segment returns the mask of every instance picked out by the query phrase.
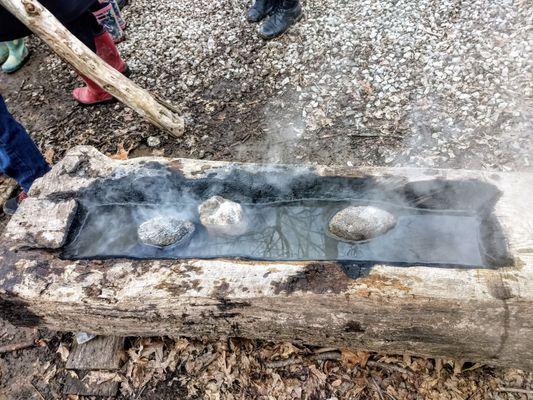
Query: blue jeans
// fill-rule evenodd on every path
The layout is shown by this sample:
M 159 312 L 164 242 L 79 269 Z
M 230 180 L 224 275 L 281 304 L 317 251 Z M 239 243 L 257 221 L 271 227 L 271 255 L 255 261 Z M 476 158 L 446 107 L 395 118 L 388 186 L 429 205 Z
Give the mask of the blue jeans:
M 29 190 L 34 181 L 47 173 L 50 169 L 40 152 L 26 131 L 13 117 L 7 109 L 4 100 L 0 94 L 0 172 L 16 180 L 26 193 Z

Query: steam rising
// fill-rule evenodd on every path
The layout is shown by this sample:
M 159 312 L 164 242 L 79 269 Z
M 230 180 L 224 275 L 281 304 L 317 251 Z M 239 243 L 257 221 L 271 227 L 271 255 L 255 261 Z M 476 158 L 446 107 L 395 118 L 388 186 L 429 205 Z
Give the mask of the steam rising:
M 82 207 L 77 219 L 77 228 L 72 234 L 64 254 L 68 258 L 118 257 L 139 258 L 194 258 L 237 257 L 271 260 L 340 260 L 386 262 L 405 264 L 467 265 L 486 266 L 484 243 L 483 230 L 496 231 L 496 226 L 484 227 L 486 216 L 497 193 L 488 185 L 477 182 L 454 182 L 430 181 L 408 186 L 396 179 L 377 182 L 371 178 L 321 178 L 306 168 L 262 167 L 236 167 L 222 168 L 202 178 L 188 180 L 156 163 L 129 175 L 118 174 L 116 179 L 98 182 L 81 196 Z M 333 214 L 350 205 L 372 205 L 391 212 L 398 218 L 398 225 L 385 235 L 365 243 L 344 243 L 331 237 L 326 231 Z M 235 237 L 209 234 L 199 221 L 198 205 L 214 196 L 221 196 L 242 205 L 250 230 Z M 152 218 L 175 219 L 192 221 L 197 228 L 188 245 L 163 249 L 146 246 L 138 241 L 137 226 Z M 480 201 L 468 199 L 468 193 L 484 193 Z

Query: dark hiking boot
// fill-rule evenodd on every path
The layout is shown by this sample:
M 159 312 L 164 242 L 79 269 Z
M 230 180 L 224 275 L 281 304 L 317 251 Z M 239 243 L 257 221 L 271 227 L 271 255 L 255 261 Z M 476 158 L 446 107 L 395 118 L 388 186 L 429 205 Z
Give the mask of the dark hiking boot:
M 285 32 L 301 18 L 303 14 L 303 11 L 299 1 L 289 0 L 282 0 L 279 5 L 276 6 L 270 15 L 260 27 L 259 34 L 263 39 L 271 39 L 280 36 Z
M 275 0 L 255 0 L 253 5 L 249 9 L 247 13 L 247 20 L 250 22 L 255 23 L 260 21 L 267 17 L 270 12 L 274 9 Z
M 21 202 L 28 197 L 26 193 L 25 192 L 21 192 L 19 196 L 10 199 L 6 202 L 5 202 L 3 206 L 3 210 L 6 215 L 14 215 L 17 210 Z

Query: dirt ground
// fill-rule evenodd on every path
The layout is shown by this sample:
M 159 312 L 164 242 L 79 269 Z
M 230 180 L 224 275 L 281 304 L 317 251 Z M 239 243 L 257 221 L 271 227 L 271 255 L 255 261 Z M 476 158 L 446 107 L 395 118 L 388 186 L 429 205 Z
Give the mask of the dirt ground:
M 96 372 L 88 379 L 93 382 L 120 381 L 120 391 L 116 399 L 143 399 L 147 400 L 180 399 L 365 399 L 476 399 L 527 400 L 531 394 L 533 375 L 519 370 L 497 368 L 449 360 L 424 359 L 406 356 L 387 356 L 347 350 L 308 348 L 287 343 L 272 343 L 233 338 L 218 341 L 158 338 L 127 338 L 123 367 L 117 372 Z M 0 399 L 35 400 L 50 399 L 89 399 L 94 397 L 63 395 L 62 389 L 69 373 L 64 369 L 73 338 L 71 334 L 60 334 L 43 330 L 16 328 L 4 321 L 0 323 L 0 350 L 6 344 L 34 344 L 24 349 L 0 354 Z
M 438 1 L 306 1 L 306 18 L 281 39 L 267 43 L 256 38 L 255 29 L 244 21 L 245 2 L 233 0 L 187 2 L 135 0 L 125 9 L 129 39 L 118 46 L 133 71 L 132 80 L 174 102 L 187 120 L 187 133 L 178 141 L 145 122 L 131 110 L 119 103 L 95 107 L 79 107 L 69 94 L 80 83 L 73 72 L 36 38 L 30 38 L 31 60 L 23 69 L 11 76 L 0 76 L 0 90 L 14 116 L 26 127 L 50 162 L 59 160 L 67 149 L 80 144 L 89 144 L 110 155 L 125 150 L 132 156 L 158 155 L 238 161 L 471 168 L 533 171 L 531 25 L 532 10 L 528 2 Z M 121 382 L 120 399 L 455 399 L 533 399 L 533 375 L 522 371 L 404 356 L 389 356 L 344 350 L 297 347 L 287 343 L 263 343 L 234 338 L 215 341 L 157 338 L 128 338 L 123 368 L 116 373 L 96 377 L 99 381 L 114 380 Z M 0 352 L 0 399 L 64 399 L 65 359 L 72 341 L 72 334 L 17 328 L 0 319 L 0 346 L 22 343 L 29 346 L 21 350 Z

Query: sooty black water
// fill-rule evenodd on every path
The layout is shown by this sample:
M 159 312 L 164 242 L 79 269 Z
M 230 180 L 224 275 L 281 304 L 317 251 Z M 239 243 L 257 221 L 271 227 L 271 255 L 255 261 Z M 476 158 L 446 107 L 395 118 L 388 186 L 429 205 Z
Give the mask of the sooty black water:
M 331 260 L 408 265 L 498 267 L 509 263 L 505 237 L 492 211 L 500 193 L 494 186 L 475 180 L 454 181 L 437 179 L 410 183 L 401 178 L 375 179 L 371 177 L 321 177 L 309 170 L 274 166 L 222 168 L 193 179 L 185 178 L 180 171 L 155 163 L 148 163 L 136 173 L 98 181 L 80 193 L 57 194 L 61 198 L 76 198 L 80 206 L 62 256 L 71 259 L 112 258 L 171 259 L 204 258 L 238 258 L 285 261 L 300 260 Z M 352 243 L 340 241 L 330 236 L 327 231 L 329 220 L 335 213 L 348 205 L 376 205 L 394 213 L 398 224 L 386 234 L 366 242 Z M 246 233 L 235 237 L 209 235 L 200 223 L 197 208 L 200 203 L 217 194 L 243 205 L 249 229 Z M 195 222 L 196 230 L 189 242 L 179 247 L 158 248 L 142 244 L 137 237 L 138 225 L 156 216 L 183 218 Z

